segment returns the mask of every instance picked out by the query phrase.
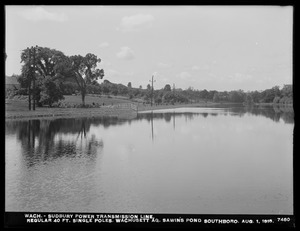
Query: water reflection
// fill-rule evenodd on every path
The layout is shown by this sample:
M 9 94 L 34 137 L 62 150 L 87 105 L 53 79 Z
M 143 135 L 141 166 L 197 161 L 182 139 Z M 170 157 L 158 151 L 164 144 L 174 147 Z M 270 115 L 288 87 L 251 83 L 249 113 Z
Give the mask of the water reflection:
M 153 126 L 153 111 L 151 114 L 151 131 L 152 143 L 154 141 L 154 137 Z
M 174 111 L 173 113 L 173 127 L 174 131 L 176 126 L 175 125 L 175 115 L 174 117 L 175 113 Z
M 191 120 L 196 116 L 202 116 L 206 117 L 208 114 L 209 113 L 205 113 L 197 112 L 198 113 L 186 112 L 182 113 L 178 112 L 166 112 L 162 113 L 153 112 L 149 113 L 142 113 L 138 114 L 135 120 L 146 120 L 149 122 L 150 122 L 154 119 L 163 119 L 166 121 L 164 122 L 170 123 L 173 117 L 183 117 L 187 120 Z M 173 126 L 174 124 L 175 123 L 173 119 Z M 218 113 L 213 113 L 216 114 Z
M 16 133 L 17 138 L 21 144 L 23 152 L 26 157 L 27 162 L 29 166 L 39 161 L 45 161 L 51 159 L 59 158 L 64 156 L 72 158 L 83 153 L 93 159 L 98 151 L 103 148 L 103 141 L 94 135 L 87 136 L 91 126 L 101 126 L 105 129 L 109 127 L 127 123 L 131 124 L 131 120 L 120 120 L 116 117 L 102 117 L 98 118 L 63 119 L 49 120 L 10 121 L 6 121 L 6 134 L 11 134 Z M 173 111 L 165 112 L 139 113 L 134 120 L 146 120 L 150 123 L 151 129 L 151 137 L 154 142 L 154 120 L 161 119 L 168 123 L 173 122 L 173 129 L 176 130 L 176 118 L 184 117 L 186 122 L 192 120 L 196 117 L 201 116 L 206 119 L 209 116 L 229 115 L 242 117 L 247 114 L 266 117 L 278 123 L 281 119 L 286 123 L 290 124 L 294 122 L 294 117 L 293 108 L 289 107 L 282 107 L 274 106 L 272 107 L 243 106 L 239 107 L 234 107 L 222 108 L 201 112 L 197 111 L 193 112 L 177 112 Z M 70 135 L 74 138 L 64 139 L 65 135 Z
M 141 113 L 137 115 L 137 120 L 145 119 L 149 121 L 153 119 L 163 119 L 169 123 L 173 117 L 173 124 L 175 123 L 175 118 L 184 116 L 186 121 L 193 120 L 195 116 L 201 116 L 205 118 L 209 116 L 213 116 L 214 117 L 219 115 L 223 115 L 227 116 L 229 114 L 233 116 L 237 116 L 242 117 L 246 114 L 258 116 L 262 116 L 270 119 L 275 122 L 279 122 L 281 118 L 285 123 L 290 124 L 294 123 L 294 115 L 293 108 L 288 106 L 287 107 L 281 106 L 277 106 L 266 106 L 262 107 L 252 106 L 246 106 L 218 108 L 218 111 L 200 112 L 194 111 L 196 112 L 171 112 L 169 109 L 162 112 L 160 111 L 153 111 L 156 113 Z M 175 125 L 173 125 L 174 129 L 175 129 Z
M 253 115 L 259 116 L 263 116 L 272 120 L 275 122 L 279 122 L 281 118 L 285 123 L 290 124 L 294 123 L 294 115 L 293 108 L 289 106 L 280 106 L 274 105 L 272 106 L 254 106 L 238 107 L 234 107 L 229 109 L 225 109 L 225 111 L 232 112 L 236 114 L 237 115 L 242 116 L 246 114 L 247 113 Z
M 39 162 L 44 161 L 51 160 L 63 157 L 68 158 L 72 158 L 84 155 L 92 161 L 95 159 L 97 152 L 101 152 L 103 145 L 103 140 L 94 134 L 86 136 L 90 129 L 91 125 L 96 126 L 102 125 L 105 130 L 107 127 L 125 123 L 126 121 L 121 121 L 116 118 L 103 117 L 104 118 L 63 119 L 51 120 L 40 120 L 18 121 L 6 121 L 6 134 L 15 134 L 18 141 L 20 140 L 22 152 L 26 161 L 27 166 L 30 167 Z

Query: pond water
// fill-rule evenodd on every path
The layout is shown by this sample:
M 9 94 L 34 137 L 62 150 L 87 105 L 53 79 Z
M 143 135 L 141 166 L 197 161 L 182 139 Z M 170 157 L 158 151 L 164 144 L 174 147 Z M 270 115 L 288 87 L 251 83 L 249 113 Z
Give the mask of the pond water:
M 6 121 L 5 150 L 5 211 L 126 213 L 168 213 L 211 214 L 293 214 L 293 136 L 294 122 L 292 109 L 231 107 L 207 108 L 194 107 L 163 110 L 139 113 L 136 119 L 122 120 L 115 118 L 94 118 L 11 121 Z

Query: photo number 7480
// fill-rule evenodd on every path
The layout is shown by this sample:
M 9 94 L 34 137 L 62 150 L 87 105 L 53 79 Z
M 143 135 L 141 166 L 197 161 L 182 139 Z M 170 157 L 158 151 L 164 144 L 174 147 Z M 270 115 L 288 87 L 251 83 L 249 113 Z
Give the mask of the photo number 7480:
M 281 217 L 276 219 L 278 220 L 276 221 L 281 222 L 289 222 L 290 220 L 290 218 L 288 217 Z

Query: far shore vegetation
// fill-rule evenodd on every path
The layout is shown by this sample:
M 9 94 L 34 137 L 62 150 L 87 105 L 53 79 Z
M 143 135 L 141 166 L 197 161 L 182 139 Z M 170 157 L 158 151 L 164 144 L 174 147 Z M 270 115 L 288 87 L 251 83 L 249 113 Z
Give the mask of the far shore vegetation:
M 218 104 L 229 104 L 233 103 L 247 105 L 279 105 L 284 107 L 293 105 L 293 86 L 289 84 L 280 87 L 276 86 L 262 91 L 251 91 L 245 92 L 241 90 L 224 91 L 208 90 L 205 89 L 201 90 L 190 87 L 186 89 L 177 88 L 174 84 L 166 84 L 164 88 L 160 89 L 155 89 L 149 84 L 145 86 L 134 86 L 134 83 L 128 82 L 127 86 L 122 84 L 113 83 L 106 79 L 101 84 L 96 80 L 101 79 L 105 76 L 105 71 L 96 67 L 101 62 L 100 58 L 93 54 L 66 56 L 63 52 L 45 47 L 36 47 L 24 49 L 21 54 L 22 70 L 22 75 L 14 75 L 10 77 L 6 77 L 6 118 L 38 117 L 43 116 L 63 116 L 67 117 L 74 116 L 108 116 L 129 117 L 138 111 L 144 110 L 188 106 L 206 106 Z

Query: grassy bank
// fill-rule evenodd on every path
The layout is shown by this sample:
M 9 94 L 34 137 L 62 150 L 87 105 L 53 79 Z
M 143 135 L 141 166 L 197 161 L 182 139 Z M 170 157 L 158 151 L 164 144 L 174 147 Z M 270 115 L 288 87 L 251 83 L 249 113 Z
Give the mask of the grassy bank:
M 78 107 L 74 108 L 72 105 L 81 105 L 81 100 L 80 96 L 65 96 L 65 99 L 61 102 L 70 106 L 69 108 L 51 107 L 53 108 L 45 107 L 36 107 L 36 111 L 28 111 L 28 103 L 25 97 L 18 99 L 7 99 L 5 106 L 5 119 L 23 119 L 46 118 L 61 118 L 84 117 L 94 117 L 109 116 L 123 118 L 134 118 L 136 115 L 136 111 L 132 110 L 129 108 L 118 108 L 117 105 L 132 103 L 125 98 L 115 97 L 86 96 L 86 104 L 90 105 L 94 103 L 102 106 L 98 107 L 92 108 L 82 108 Z
M 75 107 L 81 104 L 81 96 L 65 96 L 65 99 L 60 103 L 66 107 L 37 107 L 35 111 L 28 111 L 28 103 L 26 97 L 15 98 L 6 100 L 5 109 L 5 117 L 7 120 L 16 119 L 29 119 L 48 118 L 46 119 L 55 118 L 63 118 L 86 117 L 97 117 L 108 116 L 122 118 L 135 118 L 137 114 L 137 111 L 123 105 L 129 105 L 131 104 L 138 105 L 138 111 L 143 111 L 163 109 L 184 107 L 207 106 L 212 106 L 216 103 L 207 102 L 193 103 L 194 104 L 156 105 L 151 106 L 148 104 L 138 103 L 134 100 L 130 100 L 124 97 L 119 97 L 95 96 L 87 95 L 85 101 L 87 105 L 90 105 L 96 104 L 100 107 L 89 108 L 85 108 Z
M 62 118 L 95 117 L 99 117 L 108 116 L 122 118 L 130 119 L 131 118 L 135 118 L 136 114 L 136 111 L 127 109 L 120 109 L 108 107 L 104 107 L 100 108 L 37 108 L 36 111 L 6 111 L 5 119 L 27 119 L 50 118 Z
M 92 117 L 96 117 L 109 116 L 121 118 L 136 118 L 137 112 L 164 109 L 186 107 L 211 107 L 215 106 L 226 105 L 226 103 L 202 102 L 186 104 L 170 104 L 156 105 L 144 104 L 135 99 L 131 100 L 125 97 L 117 96 L 113 96 L 109 97 L 107 96 L 87 95 L 84 102 L 90 107 L 84 108 L 79 107 L 81 104 L 81 96 L 65 96 L 65 99 L 60 102 L 61 107 L 37 107 L 35 111 L 29 111 L 27 98 L 25 96 L 17 97 L 10 99 L 6 99 L 5 110 L 5 119 L 24 119 L 47 118 L 57 118 Z M 137 105 L 137 111 L 132 109 L 129 105 Z

